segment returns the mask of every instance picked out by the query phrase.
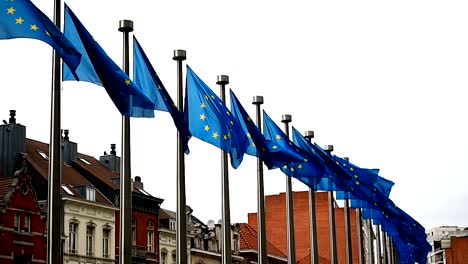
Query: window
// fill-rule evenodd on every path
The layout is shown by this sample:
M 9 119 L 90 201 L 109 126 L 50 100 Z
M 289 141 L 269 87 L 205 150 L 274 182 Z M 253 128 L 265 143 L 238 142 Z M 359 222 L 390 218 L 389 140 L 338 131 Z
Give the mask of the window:
M 109 256 L 109 249 L 110 244 L 109 246 L 110 239 L 109 241 L 110 235 L 110 230 L 108 229 L 103 229 L 103 257 L 108 258 Z
M 95 189 L 88 187 L 86 189 L 86 199 L 89 201 L 93 201 L 94 203 L 95 199 Z
M 171 256 L 172 254 L 172 264 L 175 264 L 176 262 L 176 252 L 177 251 L 173 250 Z
M 136 220 L 134 219 L 132 219 L 132 245 L 136 245 Z
M 14 223 L 14 230 L 16 231 L 20 231 L 20 213 L 16 212 L 15 214 Z
M 31 232 L 30 226 L 31 220 L 31 215 L 27 214 L 25 217 L 24 227 L 24 231 L 27 232 Z
M 150 221 L 149 220 L 147 227 L 147 251 L 150 252 L 154 252 L 154 223 Z
M 176 221 L 174 219 L 170 219 L 169 222 L 169 229 L 172 230 L 176 230 Z
M 167 262 L 167 251 L 168 250 L 164 251 L 165 250 L 164 248 L 161 252 L 161 261 L 160 259 L 161 264 L 166 264 Z
M 239 236 L 236 234 L 233 235 L 232 246 L 232 250 L 233 254 L 237 254 L 239 253 L 239 249 L 238 245 L 239 241 Z
M 86 255 L 89 256 L 93 256 L 94 254 L 94 227 L 89 225 L 88 225 L 86 229 Z
M 69 225 L 69 253 L 75 254 L 76 252 L 77 254 L 77 234 L 78 224 L 76 223 L 71 222 Z

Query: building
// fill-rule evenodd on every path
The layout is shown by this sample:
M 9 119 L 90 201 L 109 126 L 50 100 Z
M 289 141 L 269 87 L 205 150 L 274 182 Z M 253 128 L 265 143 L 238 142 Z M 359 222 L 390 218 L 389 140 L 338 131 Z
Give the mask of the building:
M 78 153 L 78 145 L 69 139 L 69 131 L 65 129 L 62 138 L 62 185 L 61 189 L 63 214 L 64 262 L 69 263 L 115 263 L 118 258 L 119 246 L 119 179 L 120 158 L 115 154 L 115 145 L 111 145 L 111 155 L 104 154 L 99 161 L 95 158 L 87 155 Z M 11 178 L 14 171 L 21 168 L 21 160 L 25 162 L 30 178 L 32 188 L 36 190 L 37 197 L 44 216 L 46 211 L 47 189 L 49 144 L 26 138 L 26 127 L 16 123 L 15 113 L 12 109 L 9 122 L 0 126 L 0 179 Z M 141 178 L 137 176 L 133 184 L 132 199 L 132 214 L 133 220 L 132 231 L 132 258 L 134 263 L 158 263 L 159 258 L 158 223 L 159 207 L 163 200 L 153 196 L 144 190 Z M 44 256 L 47 250 L 43 246 Z
M 193 210 L 187 205 L 187 251 L 188 263 L 201 264 L 220 264 L 222 260 L 222 233 L 221 224 L 216 224 L 211 219 L 206 225 L 193 215 Z M 161 209 L 159 225 L 160 255 L 160 264 L 176 264 L 176 213 L 166 209 Z M 238 224 L 231 225 L 231 237 L 232 263 L 244 263 L 243 258 L 240 254 L 240 228 Z
M 432 247 L 431 251 L 428 255 L 428 264 L 457 264 L 468 263 L 468 227 L 446 226 L 442 226 L 427 230 L 427 238 Z
M 287 253 L 286 199 L 285 192 L 277 195 L 269 195 L 265 197 L 265 210 L 266 232 L 267 240 L 284 253 Z M 294 206 L 294 219 L 296 254 L 296 260 L 299 261 L 310 255 L 310 239 L 309 198 L 308 191 L 302 191 L 300 192 L 293 192 Z M 316 221 L 318 233 L 317 236 L 318 243 L 319 257 L 323 260 L 329 261 L 330 257 L 329 215 L 328 202 L 328 196 L 327 192 L 316 192 L 315 198 L 316 206 Z M 344 221 L 344 209 L 335 207 L 335 216 L 337 245 L 338 261 L 344 263 L 346 259 L 346 251 Z M 352 244 L 353 263 L 358 263 L 357 225 L 356 210 L 351 208 L 350 213 Z M 248 213 L 248 224 L 256 229 L 257 226 L 257 213 Z
M 37 201 L 36 194 L 31 184 L 26 165 L 12 177 L 0 177 L 0 263 L 9 264 L 14 264 L 45 263 L 46 257 L 46 238 L 45 234 L 46 222 L 45 218 L 41 214 L 41 209 Z

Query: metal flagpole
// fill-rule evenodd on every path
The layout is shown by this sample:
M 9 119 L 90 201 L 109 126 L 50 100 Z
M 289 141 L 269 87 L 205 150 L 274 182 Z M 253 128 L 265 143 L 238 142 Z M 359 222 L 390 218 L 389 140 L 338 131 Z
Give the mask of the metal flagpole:
M 187 264 L 187 256 L 186 211 L 185 175 L 185 162 L 183 141 L 180 132 L 177 132 L 177 198 L 176 221 L 176 263 L 181 264 Z M 186 50 L 174 50 L 173 60 L 177 61 L 177 102 L 178 110 L 182 112 L 183 110 L 183 88 L 182 67 L 182 63 L 186 58 Z
M 329 209 L 329 215 L 330 237 L 330 260 L 331 260 L 330 264 L 338 264 L 337 250 L 336 241 L 336 237 L 335 216 L 335 207 L 334 205 L 335 201 L 333 191 L 328 191 Z M 330 153 L 333 151 L 333 145 L 325 145 L 325 146 L 324 150 Z
M 231 235 L 230 212 L 229 184 L 229 176 L 227 154 L 225 151 L 221 150 L 221 154 L 222 192 L 222 236 L 223 240 L 222 249 L 222 264 L 231 264 Z M 220 85 L 220 93 L 222 102 L 226 101 L 225 91 L 225 87 L 229 82 L 229 76 L 225 75 L 217 75 L 217 84 Z
M 394 248 L 393 241 L 391 237 L 389 237 L 389 249 L 390 259 L 389 263 L 391 264 L 395 264 L 394 253 Z
M 257 212 L 258 210 L 257 219 L 258 243 L 258 264 L 267 264 L 268 262 L 267 256 L 266 239 L 265 211 L 264 189 L 263 172 L 263 162 L 261 158 L 257 158 Z M 252 104 L 256 105 L 256 124 L 259 130 L 262 131 L 261 120 L 261 111 L 260 106 L 264 101 L 262 96 L 254 96 Z
M 344 202 L 344 212 L 345 230 L 346 250 L 346 263 L 348 264 L 352 264 L 353 262 L 352 249 L 351 231 L 350 214 L 349 199 L 345 199 Z M 345 160 L 349 161 L 349 157 L 344 157 Z
M 319 260 L 318 245 L 317 237 L 316 214 L 315 193 L 315 189 L 309 188 L 309 204 L 310 236 L 310 246 L 311 264 L 319 264 Z M 312 138 L 314 138 L 314 131 L 306 131 L 305 133 L 305 137 L 310 143 Z
M 132 209 L 131 196 L 132 192 L 131 187 L 131 174 L 130 131 L 130 117 L 126 116 L 122 116 L 122 159 L 120 175 L 120 223 L 119 258 L 121 264 L 131 264 L 131 223 Z M 119 31 L 123 33 L 123 71 L 128 74 L 130 70 L 129 59 L 129 33 L 133 31 L 133 22 L 130 20 L 121 20 L 119 23 Z
M 363 236 L 362 231 L 363 223 L 362 219 L 361 210 L 362 209 L 358 208 L 356 210 L 357 234 L 358 252 L 358 263 L 360 264 L 364 264 L 364 251 Z
M 294 210 L 293 201 L 292 184 L 291 177 L 286 176 L 286 197 L 287 231 L 287 238 L 288 260 L 288 264 L 295 264 L 296 262 L 295 248 L 294 219 Z M 282 121 L 280 121 L 284 123 L 284 129 L 287 136 L 289 139 L 289 124 L 292 120 L 291 115 L 286 114 L 282 116 Z
M 62 230 L 61 221 L 61 168 L 61 107 L 61 65 L 60 58 L 54 48 L 52 58 L 53 62 L 52 67 L 51 107 L 50 139 L 49 152 L 48 190 L 47 223 L 47 263 L 52 264 L 58 264 L 62 262 L 61 245 L 61 234 Z M 60 29 L 61 25 L 61 0 L 54 0 L 54 22 Z
M 373 233 L 372 223 L 370 219 L 367 219 L 366 222 L 366 227 L 368 231 L 369 234 L 367 238 L 367 243 L 369 247 L 367 256 L 368 258 L 368 262 L 369 264 L 373 264 L 375 263 L 374 250 L 374 240 L 373 236 L 374 232 Z
M 387 236 L 385 231 L 382 231 L 382 247 L 383 253 L 382 251 L 383 259 L 383 264 L 388 264 L 387 251 Z
M 381 240 L 380 227 L 379 225 L 375 225 L 376 227 L 376 240 L 377 258 L 377 264 L 382 264 L 381 246 Z

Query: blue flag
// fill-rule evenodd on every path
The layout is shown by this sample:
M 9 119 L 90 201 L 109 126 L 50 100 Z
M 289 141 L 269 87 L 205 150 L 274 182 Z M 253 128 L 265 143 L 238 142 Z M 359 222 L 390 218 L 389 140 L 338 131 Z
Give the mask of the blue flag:
M 221 149 L 229 153 L 231 158 L 231 165 L 236 169 L 242 161 L 244 153 L 246 153 L 249 143 L 248 139 L 237 119 L 231 113 L 225 105 L 213 91 L 193 72 L 191 68 L 187 65 L 185 107 L 185 118 L 188 123 L 191 134 L 196 137 Z
M 311 188 L 315 188 L 315 186 L 324 173 L 324 167 L 309 157 L 306 152 L 294 144 L 288 137 L 274 122 L 264 110 L 263 114 L 264 134 L 265 138 L 274 142 L 279 148 L 283 149 L 289 153 L 295 153 L 299 157 L 300 162 L 293 162 L 281 165 L 282 172 L 289 176 L 297 179 Z
M 70 69 L 64 65 L 63 74 L 63 80 L 79 80 L 93 83 L 104 87 L 113 102 L 122 115 L 132 117 L 154 117 L 154 103 L 133 83 L 125 72 L 113 62 L 73 13 L 68 6 L 65 6 L 65 36 L 74 43 L 77 48 L 82 54 L 82 60 L 76 71 L 76 73 L 79 79 L 70 74 Z
M 276 168 L 292 162 L 302 162 L 304 158 L 291 148 L 285 148 L 281 147 L 272 140 L 267 140 L 243 107 L 231 89 L 230 95 L 231 109 L 233 115 L 239 122 L 250 143 L 247 150 L 247 154 L 261 158 L 267 167 L 270 169 Z
M 133 41 L 133 63 L 134 81 L 137 86 L 141 88 L 144 93 L 154 104 L 156 110 L 169 112 L 182 138 L 185 152 L 188 153 L 188 142 L 191 136 L 186 122 L 185 122 L 183 113 L 178 110 L 172 99 L 157 74 L 136 38 L 134 36 Z
M 0 3 L 0 39 L 25 38 L 30 38 L 40 40 L 50 45 L 55 49 L 57 53 L 70 68 L 73 74 L 80 62 L 81 54 L 68 39 L 67 40 L 57 26 L 43 13 L 32 3 L 28 0 L 2 0 Z

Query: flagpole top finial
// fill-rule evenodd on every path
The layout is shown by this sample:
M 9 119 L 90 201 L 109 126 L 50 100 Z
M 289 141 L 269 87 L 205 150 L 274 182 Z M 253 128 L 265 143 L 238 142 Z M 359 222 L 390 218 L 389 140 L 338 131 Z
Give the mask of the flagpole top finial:
M 119 29 L 117 29 L 121 32 L 132 32 L 133 30 L 133 21 L 129 20 L 120 20 L 119 23 Z
M 253 96 L 253 100 L 252 104 L 259 105 L 264 103 L 264 101 L 263 96 Z
M 304 137 L 308 139 L 314 138 L 314 131 L 305 131 L 305 136 Z
M 174 53 L 173 60 L 179 60 L 181 61 L 186 59 L 186 52 L 185 50 L 177 49 L 179 50 L 174 50 Z
M 334 149 L 333 145 L 325 145 L 324 148 L 324 150 L 328 152 L 332 152 Z
M 215 82 L 219 85 L 224 85 L 229 84 L 229 76 L 227 75 L 218 75 L 217 78 L 217 82 Z
M 282 118 L 281 122 L 286 123 L 288 123 L 292 121 L 292 119 L 291 115 L 287 114 L 283 115 L 282 114 Z

